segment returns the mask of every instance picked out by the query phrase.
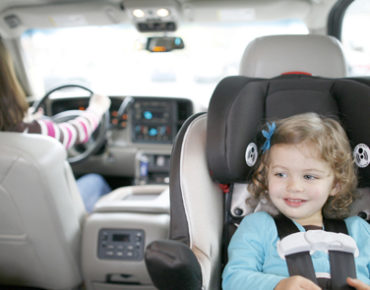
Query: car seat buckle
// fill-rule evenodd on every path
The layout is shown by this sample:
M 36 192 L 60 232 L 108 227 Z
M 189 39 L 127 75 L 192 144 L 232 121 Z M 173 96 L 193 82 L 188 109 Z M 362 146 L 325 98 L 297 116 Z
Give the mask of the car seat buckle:
M 277 242 L 277 248 L 279 256 L 283 259 L 289 255 L 309 251 L 311 255 L 316 251 L 321 251 L 326 253 L 329 251 L 337 251 L 341 252 L 352 253 L 356 257 L 360 254 L 355 241 L 351 236 L 341 233 L 337 233 L 320 230 L 310 230 L 306 232 L 300 232 L 291 234 L 282 239 Z

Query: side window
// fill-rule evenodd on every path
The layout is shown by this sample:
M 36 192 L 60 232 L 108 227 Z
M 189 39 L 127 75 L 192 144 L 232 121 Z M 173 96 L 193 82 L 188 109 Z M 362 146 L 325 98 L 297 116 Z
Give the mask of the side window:
M 341 38 L 350 67 L 350 76 L 370 76 L 370 40 L 368 32 L 368 28 L 370 27 L 370 0 L 355 0 L 347 9 L 344 15 L 342 26 L 342 33 Z

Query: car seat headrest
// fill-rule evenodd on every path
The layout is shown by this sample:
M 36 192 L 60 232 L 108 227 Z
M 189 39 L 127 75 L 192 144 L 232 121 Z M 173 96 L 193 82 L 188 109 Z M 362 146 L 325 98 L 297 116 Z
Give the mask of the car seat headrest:
M 333 37 L 321 35 L 271 35 L 257 38 L 249 44 L 245 50 L 240 64 L 239 71 L 240 75 L 251 77 L 259 77 L 270 78 L 288 72 L 296 71 L 307 73 L 316 76 L 337 78 L 347 76 L 347 66 L 342 48 L 340 42 Z
M 245 154 L 248 144 L 255 141 L 260 129 L 265 122 L 307 112 L 314 112 L 324 116 L 335 118 L 341 122 L 349 138 L 352 148 L 358 150 L 356 156 L 358 165 L 364 166 L 358 168 L 360 187 L 370 186 L 370 158 L 369 154 L 370 140 L 370 124 L 366 108 L 370 108 L 370 86 L 348 79 L 329 79 L 297 75 L 290 75 L 269 79 L 259 79 L 240 76 L 229 77 L 222 80 L 216 88 L 210 102 L 207 119 L 207 144 L 206 150 L 208 166 L 213 179 L 221 183 L 247 182 L 252 169 L 245 162 Z M 357 144 L 365 144 L 359 148 Z

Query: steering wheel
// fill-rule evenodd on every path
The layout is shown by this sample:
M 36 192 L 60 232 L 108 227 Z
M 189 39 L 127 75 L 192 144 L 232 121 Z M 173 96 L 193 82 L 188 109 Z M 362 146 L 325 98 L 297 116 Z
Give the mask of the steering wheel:
M 107 130 L 109 126 L 109 110 L 107 110 L 102 117 L 100 123 L 91 136 L 87 142 L 83 144 L 78 144 L 68 149 L 68 157 L 67 159 L 70 164 L 76 164 L 86 159 L 91 155 L 95 153 L 100 149 L 104 142 L 106 138 Z M 88 92 L 90 97 L 94 94 L 92 90 L 84 86 L 75 84 L 69 84 L 65 85 L 59 86 L 49 91 L 37 102 L 33 106 L 33 112 L 37 112 L 37 111 L 46 101 L 54 92 L 68 88 L 79 88 Z M 69 110 L 57 114 L 50 117 L 52 121 L 56 123 L 60 123 L 68 121 L 77 117 L 81 115 L 83 111 L 79 110 Z

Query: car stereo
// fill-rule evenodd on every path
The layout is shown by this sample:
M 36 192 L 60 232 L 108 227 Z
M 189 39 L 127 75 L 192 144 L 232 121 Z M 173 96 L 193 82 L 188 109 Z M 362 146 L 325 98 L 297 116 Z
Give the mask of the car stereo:
M 178 117 L 176 100 L 159 98 L 158 99 L 148 98 L 136 98 L 132 107 L 131 117 L 132 119 L 132 142 L 151 143 L 172 143 L 177 131 L 176 125 L 178 121 Z

